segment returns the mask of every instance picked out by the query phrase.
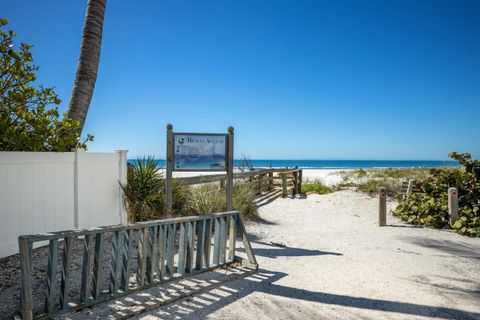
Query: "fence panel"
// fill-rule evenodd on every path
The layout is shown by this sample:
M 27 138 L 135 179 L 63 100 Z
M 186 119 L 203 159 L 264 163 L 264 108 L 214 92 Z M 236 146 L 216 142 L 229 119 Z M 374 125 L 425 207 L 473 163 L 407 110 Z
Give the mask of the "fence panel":
M 58 153 L 50 152 L 0 152 L 0 257 L 4 257 L 18 252 L 17 239 L 19 235 L 46 232 L 52 230 L 61 230 L 77 228 L 87 228 L 99 225 L 126 223 L 126 214 L 123 207 L 122 192 L 118 182 L 126 183 L 126 151 L 121 151 L 114 153 L 88 153 L 80 149 L 73 152 Z
M 152 221 L 126 225 L 120 225 L 33 235 L 25 235 L 18 238 L 20 253 L 20 261 L 22 277 L 22 294 L 21 313 L 24 319 L 31 319 L 37 316 L 50 315 L 76 308 L 80 308 L 118 297 L 133 291 L 144 289 L 157 284 L 182 278 L 237 262 L 256 271 L 258 267 L 238 211 L 208 215 L 178 218 Z M 49 240 L 48 271 L 45 278 L 44 307 L 32 298 L 32 280 L 39 276 L 32 271 L 32 244 Z M 74 276 L 70 267 L 72 256 L 82 256 L 81 283 L 73 284 Z M 233 255 L 237 230 L 242 238 L 248 259 L 244 259 Z M 214 234 L 214 252 L 211 265 L 206 248 L 211 246 L 211 227 Z M 104 251 L 108 246 L 107 242 L 111 242 L 111 254 L 105 255 L 110 261 L 104 260 Z M 83 247 L 78 246 L 72 251 L 72 242 L 74 241 L 83 241 Z M 58 255 L 58 249 L 60 242 L 64 243 L 64 255 Z M 69 290 L 80 291 L 79 295 L 73 297 L 69 295 Z M 61 277 L 57 277 L 57 271 L 60 267 Z M 227 259 L 226 254 L 227 247 L 229 254 Z M 108 270 L 106 275 L 102 270 Z

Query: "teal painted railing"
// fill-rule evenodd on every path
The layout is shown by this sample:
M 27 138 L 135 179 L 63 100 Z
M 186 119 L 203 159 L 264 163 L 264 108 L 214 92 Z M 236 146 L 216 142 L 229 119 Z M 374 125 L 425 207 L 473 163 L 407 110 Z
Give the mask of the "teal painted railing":
M 20 310 L 23 319 L 31 319 L 38 316 L 54 314 L 95 304 L 159 284 L 207 271 L 236 262 L 256 270 L 258 266 L 247 237 L 243 223 L 237 211 L 222 213 L 151 221 L 125 225 L 108 226 L 91 229 L 63 231 L 33 235 L 24 235 L 19 237 L 19 246 L 22 286 Z M 32 290 L 32 253 L 33 243 L 48 241 L 48 264 L 45 279 L 44 302 L 42 307 L 36 307 L 39 301 L 34 301 Z M 72 278 L 74 274 L 72 267 L 72 260 L 76 253 L 82 255 L 80 288 L 73 288 Z M 235 256 L 235 244 L 237 236 L 241 236 L 247 255 L 247 260 Z M 104 276 L 103 264 L 110 254 L 108 278 Z M 83 248 L 73 245 L 74 241 L 83 241 Z M 71 290 L 78 292 L 72 299 Z M 106 243 L 111 241 L 111 246 L 106 247 Z M 60 270 L 62 276 L 57 276 Z M 59 246 L 62 250 L 59 255 Z

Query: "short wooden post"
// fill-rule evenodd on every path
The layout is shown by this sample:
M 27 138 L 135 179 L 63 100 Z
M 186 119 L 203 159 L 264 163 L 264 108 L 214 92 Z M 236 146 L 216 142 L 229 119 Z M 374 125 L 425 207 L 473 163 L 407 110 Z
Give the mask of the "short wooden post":
M 220 187 L 221 189 L 225 189 L 225 179 L 221 179 L 220 182 Z
M 448 190 L 448 212 L 449 222 L 451 226 L 454 224 L 458 216 L 458 191 L 455 187 L 450 187 Z
M 227 139 L 228 144 L 227 163 L 227 172 L 226 199 L 227 211 L 233 210 L 233 167 L 234 133 L 234 128 L 229 126 L 228 131 Z
M 269 172 L 271 173 L 268 173 L 268 189 L 269 191 L 273 190 L 273 172 Z
M 168 123 L 167 128 L 167 133 L 166 156 L 166 177 L 165 181 L 166 185 L 165 187 L 166 207 L 165 213 L 167 218 L 172 217 L 173 189 L 172 190 L 173 182 L 173 169 L 174 163 L 173 165 L 174 144 L 173 125 Z
M 379 189 L 379 226 L 386 226 L 386 194 L 385 187 L 384 189 L 383 187 Z
M 282 187 L 283 191 L 282 193 L 282 197 L 286 198 L 288 194 L 287 189 L 287 175 L 284 173 L 281 174 L 282 180 Z
M 299 188 L 298 192 L 301 193 L 302 193 L 302 188 L 303 174 L 303 170 L 300 169 L 299 171 L 298 180 L 298 190 Z

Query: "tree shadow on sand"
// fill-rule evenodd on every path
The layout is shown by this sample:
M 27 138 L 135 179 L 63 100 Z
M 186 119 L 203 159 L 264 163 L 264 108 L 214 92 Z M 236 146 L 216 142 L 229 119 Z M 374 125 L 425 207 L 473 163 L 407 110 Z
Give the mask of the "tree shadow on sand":
M 475 246 L 461 241 L 455 241 L 439 239 L 434 239 L 422 237 L 404 237 L 404 240 L 411 243 L 422 247 L 435 249 L 444 253 L 460 257 L 480 259 L 480 245 Z

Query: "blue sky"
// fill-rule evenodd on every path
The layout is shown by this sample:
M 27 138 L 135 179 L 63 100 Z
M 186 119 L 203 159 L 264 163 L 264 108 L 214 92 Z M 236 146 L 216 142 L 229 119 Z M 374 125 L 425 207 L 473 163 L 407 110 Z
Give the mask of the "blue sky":
M 148 0 L 141 1 L 109 0 L 106 12 L 101 60 L 97 82 L 85 129 L 96 137 L 90 151 L 110 151 L 116 149 L 130 149 L 129 158 L 152 153 L 163 159 L 165 152 L 165 126 L 171 122 L 177 131 L 222 132 L 232 124 L 236 131 L 236 156 L 244 153 L 253 158 L 289 159 L 446 159 L 449 151 L 469 152 L 480 158 L 480 1 L 405 0 L 367 1 L 274 0 L 210 1 Z M 62 111 L 68 103 L 77 63 L 86 1 L 46 0 L 1 0 L 1 16 L 10 20 L 10 27 L 19 33 L 17 40 L 33 44 L 34 62 L 40 66 L 39 82 L 47 86 L 54 86 L 62 99 Z

